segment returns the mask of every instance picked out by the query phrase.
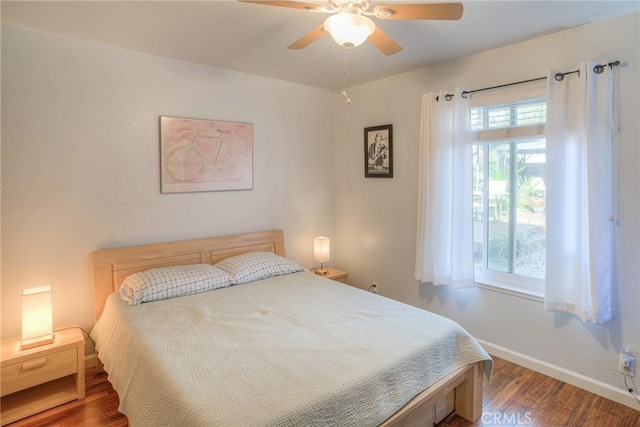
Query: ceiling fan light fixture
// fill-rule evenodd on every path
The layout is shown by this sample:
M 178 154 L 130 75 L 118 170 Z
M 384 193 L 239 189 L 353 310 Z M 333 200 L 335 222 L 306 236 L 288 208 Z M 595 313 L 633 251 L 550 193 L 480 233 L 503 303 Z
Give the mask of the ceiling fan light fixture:
M 357 13 L 338 13 L 327 18 L 324 24 L 324 28 L 332 37 L 337 44 L 346 47 L 353 47 L 361 45 L 375 30 L 375 25 L 371 19 Z
M 386 19 L 390 18 L 394 15 L 394 11 L 392 9 L 383 7 L 377 7 L 374 11 L 374 15 L 379 18 Z

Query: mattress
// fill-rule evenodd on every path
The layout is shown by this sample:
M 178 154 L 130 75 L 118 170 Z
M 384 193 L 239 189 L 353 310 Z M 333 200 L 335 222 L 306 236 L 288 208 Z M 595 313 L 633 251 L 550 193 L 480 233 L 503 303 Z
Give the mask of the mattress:
M 469 334 L 455 322 L 432 313 L 305 272 L 299 272 L 193 295 L 130 306 L 123 304 L 116 292 L 109 297 L 103 313 L 91 334 L 110 381 L 120 398 L 120 410 L 133 426 L 373 426 L 379 424 L 440 378 L 464 365 L 484 360 L 485 374 L 489 377 L 492 363 L 489 356 Z

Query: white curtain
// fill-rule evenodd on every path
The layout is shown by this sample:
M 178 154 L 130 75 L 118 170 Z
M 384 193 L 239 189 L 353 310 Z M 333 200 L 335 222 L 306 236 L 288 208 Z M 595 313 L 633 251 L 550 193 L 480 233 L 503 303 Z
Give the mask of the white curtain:
M 469 287 L 474 285 L 472 204 L 472 144 L 470 130 L 470 112 L 468 99 L 462 96 L 462 89 L 456 89 L 453 97 L 447 96 L 447 92 L 431 93 L 423 95 L 419 162 L 419 188 L 418 227 L 415 278 L 423 282 L 430 282 L 436 285 L 451 285 L 457 287 Z
M 607 65 L 601 75 L 594 72 L 595 62 L 586 62 L 579 65 L 579 73 L 568 75 L 561 81 L 555 79 L 556 71 L 552 70 L 548 76 L 547 101 L 547 171 L 546 175 L 547 203 L 547 253 L 545 287 L 545 310 L 573 313 L 586 322 L 603 323 L 611 319 L 611 295 L 613 260 L 614 175 L 613 170 L 613 71 Z

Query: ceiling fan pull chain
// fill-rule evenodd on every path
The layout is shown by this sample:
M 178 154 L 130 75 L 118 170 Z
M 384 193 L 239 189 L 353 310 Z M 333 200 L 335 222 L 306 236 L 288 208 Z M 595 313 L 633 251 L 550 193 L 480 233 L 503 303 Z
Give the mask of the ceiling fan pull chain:
M 345 47 L 345 66 L 343 76 L 343 86 L 342 97 L 345 98 L 347 106 L 351 103 L 351 99 L 348 97 L 346 89 L 349 83 L 349 59 L 350 47 L 346 46 L 348 47 Z

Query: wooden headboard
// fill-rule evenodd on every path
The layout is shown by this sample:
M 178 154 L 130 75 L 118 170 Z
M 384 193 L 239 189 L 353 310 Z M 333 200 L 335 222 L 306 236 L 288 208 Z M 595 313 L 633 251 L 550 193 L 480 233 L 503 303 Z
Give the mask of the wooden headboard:
M 99 317 L 109 295 L 118 289 L 125 278 L 134 273 L 152 268 L 180 265 L 204 263 L 213 264 L 223 259 L 244 253 L 257 251 L 272 252 L 278 255 L 285 256 L 284 238 L 282 230 L 266 231 L 170 242 L 101 250 L 93 253 L 94 287 L 94 307 L 95 321 Z

